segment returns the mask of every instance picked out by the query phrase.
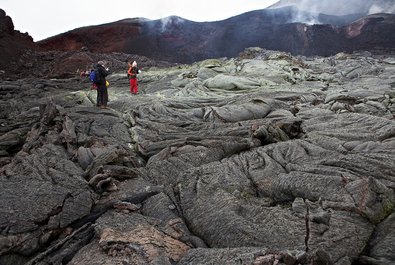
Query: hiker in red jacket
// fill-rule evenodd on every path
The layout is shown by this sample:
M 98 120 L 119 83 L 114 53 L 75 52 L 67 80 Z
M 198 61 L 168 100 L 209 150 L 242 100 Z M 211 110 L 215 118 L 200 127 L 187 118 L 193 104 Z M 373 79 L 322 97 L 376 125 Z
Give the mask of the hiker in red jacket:
M 130 84 L 130 93 L 133 94 L 137 94 L 138 92 L 138 84 L 137 75 L 139 72 L 136 61 L 132 62 L 134 63 L 129 62 L 128 66 L 128 76 Z

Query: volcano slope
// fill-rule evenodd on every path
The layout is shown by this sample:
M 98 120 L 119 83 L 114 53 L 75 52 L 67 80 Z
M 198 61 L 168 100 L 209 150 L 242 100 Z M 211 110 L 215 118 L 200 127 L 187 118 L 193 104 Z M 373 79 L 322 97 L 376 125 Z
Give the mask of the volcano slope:
M 95 94 L 87 80 L 69 79 L 28 79 L 1 82 L 0 190 L 0 264 L 297 264 L 393 264 L 395 260 L 395 58 L 390 56 L 374 56 L 369 53 L 341 54 L 330 57 L 295 57 L 286 53 L 250 48 L 235 59 L 212 59 L 175 67 L 142 69 L 139 95 L 130 95 L 125 72 L 113 73 L 109 78 L 110 109 L 95 108 Z

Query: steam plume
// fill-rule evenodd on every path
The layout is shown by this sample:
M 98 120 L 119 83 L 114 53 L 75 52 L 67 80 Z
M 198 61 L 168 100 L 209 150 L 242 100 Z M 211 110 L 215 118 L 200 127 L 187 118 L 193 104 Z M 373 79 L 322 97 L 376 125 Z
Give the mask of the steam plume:
M 333 15 L 338 16 L 357 14 L 365 15 L 377 13 L 395 13 L 395 4 L 394 0 L 281 0 L 271 7 L 276 8 L 287 6 L 295 6 L 299 11 L 294 16 L 293 22 L 302 22 L 310 24 L 319 24 L 318 17 L 319 14 Z

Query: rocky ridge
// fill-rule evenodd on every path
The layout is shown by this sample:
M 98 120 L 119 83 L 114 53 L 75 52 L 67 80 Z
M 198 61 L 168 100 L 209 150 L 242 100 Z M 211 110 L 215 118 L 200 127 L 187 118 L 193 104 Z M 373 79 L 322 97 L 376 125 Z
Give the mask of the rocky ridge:
M 386 54 L 395 52 L 395 14 L 385 14 L 332 16 L 323 14 L 317 15 L 322 24 L 311 24 L 294 22 L 295 8 L 276 8 L 251 11 L 225 20 L 212 22 L 196 22 L 173 16 L 156 20 L 138 19 L 128 19 L 100 25 L 78 28 L 49 38 L 36 43 L 44 50 L 77 51 L 84 47 L 95 53 L 105 53 L 116 52 L 141 55 L 157 60 L 167 61 L 177 63 L 191 63 L 210 58 L 235 57 L 247 47 L 257 47 L 288 52 L 295 54 L 310 56 L 316 55 L 323 56 L 329 56 L 340 52 L 367 51 L 374 53 Z M 312 16 L 306 12 L 301 12 L 306 16 Z
M 114 71 L 109 78 L 110 110 L 95 108 L 95 93 L 86 79 L 36 79 L 3 80 L 0 84 L 0 156 L 0 264 L 304 264 L 394 264 L 395 236 L 394 230 L 395 190 L 395 57 L 362 53 L 340 53 L 330 57 L 304 57 L 250 47 L 237 57 L 229 59 L 210 59 L 191 64 L 165 67 L 142 67 L 139 96 L 130 95 L 125 71 Z
M 26 78 L 44 78 L 48 79 L 55 78 L 69 78 L 79 76 L 80 72 L 90 70 L 100 60 L 104 60 L 113 71 L 124 71 L 127 66 L 127 62 L 135 60 L 147 67 L 163 67 L 175 64 L 158 60 L 153 60 L 144 56 L 114 52 L 110 52 L 106 54 L 90 52 L 86 47 L 82 47 L 74 51 L 60 51 L 56 50 L 46 51 L 40 50 L 39 46 L 33 40 L 27 33 L 22 33 L 14 29 L 12 19 L 0 8 L 0 80 L 14 80 Z
M 37 50 L 38 46 L 34 43 L 32 38 L 26 33 L 24 34 L 14 29 L 14 25 L 11 18 L 7 16 L 4 10 L 0 9 L 0 79 L 9 74 L 14 73 L 19 66 L 18 61 L 19 57 L 27 50 Z

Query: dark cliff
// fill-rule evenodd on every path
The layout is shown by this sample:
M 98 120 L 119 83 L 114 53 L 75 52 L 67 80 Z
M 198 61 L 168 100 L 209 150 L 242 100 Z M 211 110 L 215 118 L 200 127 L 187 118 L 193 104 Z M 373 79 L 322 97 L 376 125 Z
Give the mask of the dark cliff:
M 14 65 L 15 67 L 15 63 L 25 50 L 30 49 L 37 49 L 37 45 L 34 43 L 32 38 L 28 34 L 20 32 L 14 29 L 14 26 L 12 20 L 4 11 L 0 9 L 0 70 L 8 69 Z
M 300 23 L 292 23 L 293 8 L 282 8 L 280 9 L 266 9 L 249 12 L 225 20 L 213 22 L 194 22 L 178 17 L 170 17 L 160 20 L 128 19 L 101 25 L 79 28 L 38 42 L 39 46 L 46 50 L 61 50 L 65 51 L 76 50 L 86 47 L 93 52 L 122 52 L 142 55 L 157 59 L 175 62 L 188 63 L 208 58 L 229 57 L 235 57 L 247 47 L 257 46 L 263 48 L 290 52 L 294 54 L 327 56 L 340 52 L 350 52 L 358 50 L 395 50 L 395 14 L 376 14 L 360 18 L 356 15 L 344 16 L 338 16 L 320 15 L 320 21 L 327 24 L 311 25 Z

